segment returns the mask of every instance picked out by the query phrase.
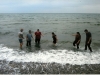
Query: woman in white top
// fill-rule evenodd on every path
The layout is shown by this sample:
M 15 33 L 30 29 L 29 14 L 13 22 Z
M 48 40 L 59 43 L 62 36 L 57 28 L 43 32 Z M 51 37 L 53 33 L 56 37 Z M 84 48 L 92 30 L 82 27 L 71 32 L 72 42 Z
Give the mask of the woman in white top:
M 23 36 L 23 29 L 20 29 L 20 32 L 18 34 L 20 46 L 20 49 L 22 49 L 23 41 L 24 37 Z

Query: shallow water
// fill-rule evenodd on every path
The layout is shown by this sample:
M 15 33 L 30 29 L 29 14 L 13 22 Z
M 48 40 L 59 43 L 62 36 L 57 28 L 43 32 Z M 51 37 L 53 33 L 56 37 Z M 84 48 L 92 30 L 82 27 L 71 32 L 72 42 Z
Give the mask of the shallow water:
M 100 65 L 100 37 L 99 39 L 100 31 L 100 14 L 0 14 L 0 60 L 3 61 L 5 60 L 7 62 L 13 61 L 14 62 L 23 63 L 28 62 L 26 63 L 32 62 L 37 63 L 57 63 L 63 65 L 67 64 L 72 65 L 83 65 L 88 64 L 86 65 L 96 64 Z M 28 32 L 28 30 L 32 30 L 32 34 L 39 28 L 43 35 L 41 39 L 41 43 L 40 45 L 36 45 L 34 42 L 34 38 L 32 41 L 32 47 L 26 47 L 26 40 L 24 39 L 23 51 L 19 49 L 18 32 L 19 32 L 22 27 L 24 30 L 24 38 Z M 91 46 L 93 48 L 93 52 L 91 53 L 89 50 L 85 51 L 84 48 L 85 40 L 85 36 L 84 29 L 88 29 L 92 34 L 92 41 L 93 39 Z M 71 35 L 77 33 L 75 32 L 80 32 L 82 37 L 80 45 L 80 49 L 78 50 L 75 48 L 74 48 L 72 44 L 75 38 Z M 57 34 L 58 42 L 56 46 L 53 46 L 52 43 L 52 37 L 51 33 L 54 32 Z

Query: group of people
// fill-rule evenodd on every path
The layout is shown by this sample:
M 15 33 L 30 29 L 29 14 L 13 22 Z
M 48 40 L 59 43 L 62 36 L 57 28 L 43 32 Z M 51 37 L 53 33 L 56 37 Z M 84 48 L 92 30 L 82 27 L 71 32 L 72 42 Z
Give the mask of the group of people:
M 37 30 L 34 34 L 35 38 L 35 42 L 36 44 L 40 44 L 41 36 L 43 36 L 41 32 L 40 32 L 38 28 Z M 31 30 L 29 30 L 29 32 L 26 36 L 26 42 L 27 40 L 26 46 L 31 46 L 31 42 L 32 38 L 34 39 L 32 35 Z M 23 33 L 23 29 L 20 29 L 20 32 L 18 34 L 20 45 L 20 49 L 22 49 L 23 43 L 23 38 L 24 40 Z M 57 42 L 57 38 L 54 32 L 52 32 L 53 44 L 55 45 Z
M 84 31 L 86 34 L 86 39 L 85 46 L 85 50 L 87 50 L 87 46 L 92 53 L 92 48 L 90 47 L 92 40 L 92 36 L 90 32 L 86 29 Z M 75 41 L 73 42 L 73 46 L 76 46 L 77 44 L 77 49 L 79 49 L 79 45 L 81 41 L 81 36 L 79 32 L 78 32 L 72 36 L 75 36 Z M 38 28 L 37 30 L 34 34 L 35 38 L 35 42 L 36 44 L 40 44 L 41 36 L 43 36 L 41 32 L 40 32 Z M 34 39 L 31 33 L 31 30 L 29 30 L 29 32 L 26 36 L 26 42 L 27 40 L 26 46 L 31 46 L 31 42 L 32 38 Z M 18 34 L 20 45 L 20 49 L 22 49 L 23 43 L 23 38 L 24 40 L 23 33 L 23 29 L 20 29 L 20 32 Z M 52 34 L 53 42 L 54 46 L 56 44 L 58 40 L 56 35 L 53 31 Z

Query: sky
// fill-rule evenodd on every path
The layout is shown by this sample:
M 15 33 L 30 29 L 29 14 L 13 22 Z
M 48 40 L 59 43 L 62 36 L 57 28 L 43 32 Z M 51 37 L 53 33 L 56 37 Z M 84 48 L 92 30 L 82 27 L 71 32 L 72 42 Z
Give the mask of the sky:
M 100 13 L 100 0 L 0 0 L 0 13 Z

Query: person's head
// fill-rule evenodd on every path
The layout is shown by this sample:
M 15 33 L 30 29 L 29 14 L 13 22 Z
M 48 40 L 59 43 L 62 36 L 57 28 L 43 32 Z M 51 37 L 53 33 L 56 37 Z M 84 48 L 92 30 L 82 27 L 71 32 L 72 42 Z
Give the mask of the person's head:
M 39 31 L 39 29 L 36 30 Z
M 87 33 L 88 31 L 89 30 L 85 29 L 84 32 Z
M 29 30 L 29 33 L 31 33 L 31 30 Z
M 77 32 L 78 35 L 81 35 L 79 34 L 81 33 Z
M 23 32 L 23 29 L 20 29 L 21 32 Z
M 52 35 L 55 35 L 54 31 L 53 33 L 52 31 Z

